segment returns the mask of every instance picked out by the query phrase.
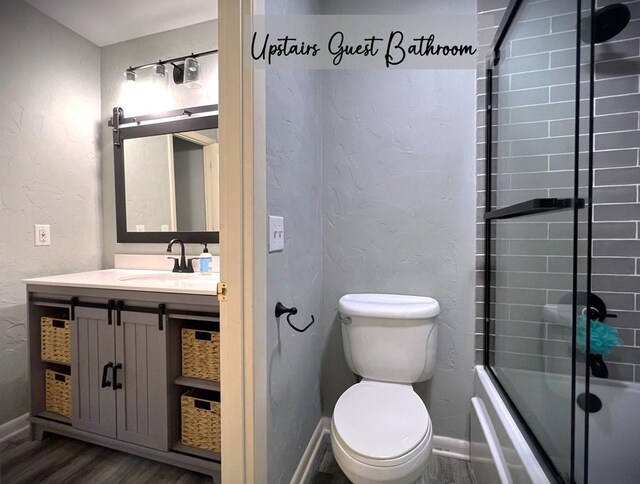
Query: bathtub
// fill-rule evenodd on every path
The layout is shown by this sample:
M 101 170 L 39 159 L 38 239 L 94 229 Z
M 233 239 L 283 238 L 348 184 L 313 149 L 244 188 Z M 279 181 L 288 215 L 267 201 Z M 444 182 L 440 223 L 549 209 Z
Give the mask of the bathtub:
M 590 378 L 590 393 L 597 395 L 602 401 L 603 407 L 599 412 L 589 414 L 589 461 L 588 466 L 589 484 L 636 484 L 640 482 L 640 384 Z M 577 441 L 582 441 L 584 434 L 584 425 L 577 425 Z M 583 482 L 581 469 L 577 469 L 577 482 Z M 579 418 L 584 419 L 584 413 L 579 409 Z
M 484 367 L 476 366 L 476 391 L 472 401 L 472 411 L 470 439 L 470 453 L 472 468 L 478 484 L 513 483 L 525 483 L 544 484 L 556 481 L 535 448 L 530 445 L 514 416 L 509 411 L 498 390 Z M 603 380 L 592 378 L 590 391 L 602 400 L 603 406 L 599 412 L 589 414 L 589 484 L 637 484 L 640 480 L 640 384 Z M 548 392 L 541 392 L 529 402 L 536 412 L 544 412 L 552 417 L 545 420 L 547 427 L 544 431 L 553 436 L 555 422 L 553 416 L 555 405 L 567 404 L 567 385 L 571 384 L 567 376 L 546 374 L 520 370 L 509 370 L 518 373 L 513 381 L 531 384 L 533 379 L 538 379 L 535 386 L 548 388 Z M 582 448 L 584 437 L 584 412 L 577 407 L 576 420 L 576 447 Z M 556 446 L 566 451 L 570 444 L 570 432 L 555 439 Z M 584 483 L 582 457 L 578 454 L 576 462 L 576 482 Z M 577 381 L 577 393 L 581 392 L 585 381 Z M 552 460 L 559 459 L 559 456 L 552 456 Z M 569 463 L 563 462 L 565 469 Z

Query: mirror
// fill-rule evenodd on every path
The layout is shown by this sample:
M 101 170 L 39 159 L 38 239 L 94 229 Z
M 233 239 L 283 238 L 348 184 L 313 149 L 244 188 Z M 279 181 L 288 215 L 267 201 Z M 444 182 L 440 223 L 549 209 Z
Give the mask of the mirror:
M 184 232 L 203 231 L 219 231 L 218 181 L 218 156 L 217 129 L 204 130 L 137 138 L 124 141 L 125 180 L 127 231 L 132 232 L 159 231 L 163 232 L 174 231 Z
M 192 117 L 193 109 L 179 111 L 180 117 L 187 113 L 187 118 L 162 122 L 176 112 L 126 119 L 119 108 L 115 108 L 111 124 L 114 128 L 114 148 L 118 242 L 154 242 L 163 243 L 175 237 L 187 242 L 217 242 L 220 224 L 219 209 L 219 169 L 217 115 Z

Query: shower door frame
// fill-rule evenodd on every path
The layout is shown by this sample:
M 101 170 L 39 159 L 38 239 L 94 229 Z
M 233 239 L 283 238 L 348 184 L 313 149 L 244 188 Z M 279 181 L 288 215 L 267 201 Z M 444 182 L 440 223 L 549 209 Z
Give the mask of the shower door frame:
M 485 163 L 485 222 L 484 271 L 483 366 L 503 397 L 521 429 L 551 476 L 559 482 L 565 481 L 494 371 L 490 362 L 492 312 L 491 314 L 491 235 L 492 221 L 519 217 L 538 213 L 569 209 L 573 210 L 573 236 L 572 311 L 573 317 L 571 347 L 571 415 L 570 482 L 575 482 L 576 446 L 576 377 L 577 373 L 576 334 L 578 259 L 578 222 L 579 210 L 588 208 L 586 287 L 587 300 L 591 290 L 592 221 L 593 153 L 593 126 L 594 44 L 590 42 L 589 98 L 588 148 L 588 185 L 587 203 L 579 196 L 580 138 L 581 35 L 580 28 L 576 28 L 576 52 L 574 136 L 574 195 L 572 199 L 535 199 L 494 210 L 492 204 L 492 192 L 493 86 L 493 72 L 500 60 L 500 47 L 525 0 L 511 0 L 505 12 L 486 59 L 485 74 L 486 78 Z M 576 0 L 576 25 L 581 25 L 583 4 L 592 13 L 595 9 L 595 0 Z M 584 466 L 584 483 L 588 482 L 588 425 L 589 413 L 585 411 Z M 586 324 L 587 355 L 589 353 L 590 325 Z M 585 392 L 589 396 L 589 374 L 587 365 Z M 591 38 L 593 38 L 593 25 L 591 25 Z

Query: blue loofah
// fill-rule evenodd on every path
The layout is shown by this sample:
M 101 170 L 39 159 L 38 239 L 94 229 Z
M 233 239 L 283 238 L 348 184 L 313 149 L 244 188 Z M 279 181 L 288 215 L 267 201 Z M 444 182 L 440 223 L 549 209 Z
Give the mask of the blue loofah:
M 591 320 L 590 324 L 591 328 L 590 339 L 590 353 L 600 355 L 610 355 L 614 347 L 621 346 L 623 343 L 618 334 L 616 329 L 595 320 Z M 583 314 L 577 317 L 577 346 L 580 351 L 585 352 L 586 348 L 586 318 Z

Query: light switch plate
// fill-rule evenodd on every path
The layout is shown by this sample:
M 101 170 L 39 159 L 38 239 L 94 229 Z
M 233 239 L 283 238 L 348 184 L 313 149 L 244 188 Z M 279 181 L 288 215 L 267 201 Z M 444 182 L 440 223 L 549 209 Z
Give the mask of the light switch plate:
M 284 221 L 283 217 L 269 215 L 269 253 L 274 252 L 283 251 L 284 247 L 284 241 L 285 237 L 284 230 Z
M 51 246 L 51 236 L 50 225 L 36 224 L 34 226 L 34 238 L 35 246 Z

